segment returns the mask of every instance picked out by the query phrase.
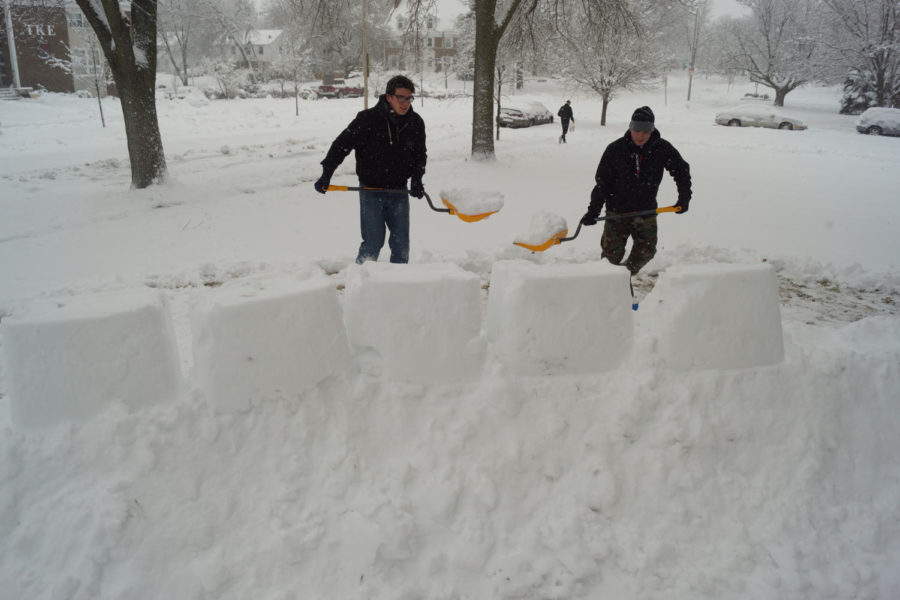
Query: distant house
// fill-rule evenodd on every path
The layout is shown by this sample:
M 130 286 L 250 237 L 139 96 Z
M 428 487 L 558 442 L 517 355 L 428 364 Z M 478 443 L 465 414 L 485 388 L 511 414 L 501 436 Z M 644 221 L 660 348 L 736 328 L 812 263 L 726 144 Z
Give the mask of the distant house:
M 251 68 L 266 77 L 272 66 L 287 50 L 283 48 L 286 38 L 281 29 L 260 29 L 224 35 L 217 44 L 218 50 L 221 57 L 232 61 L 240 68 Z
M 418 43 L 418 51 L 422 67 L 425 71 L 438 73 L 453 70 L 457 59 L 457 47 L 458 33 L 452 29 L 439 29 L 440 20 L 435 15 L 426 18 Z M 408 23 L 405 15 L 398 15 L 391 30 L 395 35 L 381 42 L 381 60 L 388 70 L 408 70 L 416 67 L 417 41 L 410 38 Z

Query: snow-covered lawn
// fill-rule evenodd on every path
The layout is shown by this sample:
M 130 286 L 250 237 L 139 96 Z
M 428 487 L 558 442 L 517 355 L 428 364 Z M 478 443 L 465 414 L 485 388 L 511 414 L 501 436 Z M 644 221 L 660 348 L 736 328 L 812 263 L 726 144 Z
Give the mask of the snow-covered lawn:
M 501 212 L 469 224 L 412 200 L 411 264 L 406 272 L 352 267 L 359 241 L 356 194 L 317 194 L 311 189 L 331 141 L 362 106 L 362 100 L 303 101 L 297 118 L 292 100 L 159 101 L 161 127 L 171 178 L 167 184 L 132 192 L 120 110 L 113 99 L 104 103 L 108 127 L 101 129 L 96 101 L 56 95 L 0 104 L 0 332 L 49 311 L 70 309 L 88 298 L 161 294 L 184 385 L 173 395 L 168 378 L 141 372 L 143 388 L 168 395 L 143 409 L 125 398 L 96 398 L 39 397 L 49 407 L 78 402 L 91 409 L 54 416 L 26 410 L 30 426 L 13 420 L 10 387 L 27 368 L 54 377 L 55 356 L 73 357 L 109 379 L 109 349 L 77 327 L 43 336 L 0 336 L 0 589 L 15 598 L 426 598 L 443 600 L 497 598 L 900 598 L 900 336 L 900 209 L 897 198 L 900 139 L 856 134 L 855 117 L 838 115 L 838 90 L 808 87 L 789 94 L 786 108 L 810 126 L 805 132 L 715 126 L 713 117 L 753 88 L 696 78 L 690 105 L 684 101 L 686 81 L 671 74 L 669 88 L 624 94 L 611 103 L 607 127 L 599 126 L 600 101 L 555 81 L 529 81 L 523 94 L 538 98 L 553 111 L 571 97 L 577 128 L 561 146 L 558 124 L 501 131 L 495 162 L 469 160 L 471 103 L 464 99 L 415 101 L 427 124 L 429 155 L 425 186 L 435 200 L 442 189 L 479 198 L 504 196 Z M 556 303 L 547 282 L 579 297 L 598 283 L 585 274 L 600 260 L 600 226 L 583 229 L 578 238 L 535 255 L 515 245 L 541 212 L 554 213 L 573 229 L 586 209 L 600 153 L 624 131 L 634 107 L 651 105 L 660 130 L 692 166 L 694 197 L 687 215 L 661 214 L 659 253 L 634 282 L 641 310 L 597 309 L 628 293 L 598 288 L 596 302 Z M 235 360 L 272 344 L 279 330 L 211 316 L 209 306 L 263 296 L 288 329 L 302 326 L 311 340 L 331 340 L 330 291 L 346 310 L 351 354 L 331 361 L 312 388 L 266 392 L 239 410 L 225 410 L 208 390 L 229 385 L 208 359 L 214 346 Z M 601 352 L 595 336 L 542 338 L 546 375 L 516 353 L 531 339 L 477 328 L 491 319 L 507 328 L 549 322 L 601 332 L 606 321 L 624 344 L 620 358 Z M 735 296 L 743 270 L 769 265 L 777 277 L 783 338 L 773 335 L 764 293 Z M 716 345 L 731 356 L 778 356 L 777 363 L 720 369 L 690 361 Z M 463 379 L 411 381 L 397 372 L 426 373 L 466 335 L 474 340 L 447 369 Z M 315 377 L 287 347 L 266 359 L 266 378 Z M 447 323 L 461 324 L 418 354 L 400 346 Z M 591 351 L 605 362 L 596 369 L 565 371 L 566 353 Z M 539 272 L 532 305 L 509 290 L 519 273 Z M 351 156 L 331 182 L 356 186 Z M 483 310 L 446 299 L 473 289 Z M 122 318 L 138 336 L 151 328 L 131 313 Z M 382 320 L 404 314 L 411 327 L 385 328 Z M 666 179 L 659 204 L 674 204 L 674 184 Z M 432 276 L 446 286 L 429 300 Z M 597 263 L 597 272 L 613 281 L 619 274 Z M 492 281 L 494 266 L 503 262 L 504 281 Z M 482 364 L 461 364 L 477 348 Z M 365 292 L 366 281 L 380 282 L 378 295 Z M 314 307 L 306 320 L 296 301 Z

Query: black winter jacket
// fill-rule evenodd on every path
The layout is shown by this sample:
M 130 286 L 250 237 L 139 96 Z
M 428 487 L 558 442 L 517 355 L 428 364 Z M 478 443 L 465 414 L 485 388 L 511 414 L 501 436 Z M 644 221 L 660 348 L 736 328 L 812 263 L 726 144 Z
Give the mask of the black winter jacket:
M 563 120 L 570 120 L 574 123 L 574 118 L 573 111 L 570 105 L 563 104 L 560 108 L 557 115 Z
M 642 148 L 634 144 L 629 130 L 622 137 L 608 145 L 599 163 L 595 178 L 596 184 L 592 191 L 588 214 L 598 217 L 605 202 L 608 212 L 618 213 L 656 209 L 657 205 L 656 195 L 663 176 L 664 169 L 670 173 L 676 184 L 679 199 L 689 201 L 691 197 L 691 181 L 689 165 L 669 142 L 661 138 L 659 131 L 655 129 Z
M 369 187 L 396 188 L 405 189 L 408 178 L 424 176 L 427 157 L 425 127 L 423 119 L 411 109 L 404 115 L 398 115 L 393 112 L 383 94 L 374 107 L 359 112 L 355 118 L 335 140 L 321 164 L 330 176 L 351 151 L 355 151 L 356 171 L 361 185 Z

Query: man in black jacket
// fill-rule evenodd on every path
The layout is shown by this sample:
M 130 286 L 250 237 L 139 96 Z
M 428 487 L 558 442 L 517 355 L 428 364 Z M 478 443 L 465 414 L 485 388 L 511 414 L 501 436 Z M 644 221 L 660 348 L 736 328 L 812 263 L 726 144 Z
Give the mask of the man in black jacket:
M 595 224 L 605 203 L 608 215 L 601 240 L 602 257 L 617 265 L 622 264 L 628 237 L 632 237 L 632 250 L 624 264 L 634 275 L 652 259 L 656 252 L 657 240 L 657 214 L 638 217 L 614 218 L 617 214 L 657 209 L 656 195 L 665 170 L 669 172 L 676 184 L 678 195 L 676 206 L 679 215 L 687 212 L 691 196 L 691 181 L 689 165 L 669 142 L 663 139 L 655 126 L 655 117 L 650 108 L 645 106 L 634 110 L 628 131 L 622 137 L 609 144 L 601 158 L 595 177 L 596 184 L 592 191 L 588 210 L 581 220 L 581 225 L 590 226 Z
M 560 118 L 562 129 L 562 134 L 559 139 L 559 143 L 566 143 L 566 135 L 568 131 L 570 121 L 574 123 L 574 118 L 573 111 L 571 107 L 571 101 L 567 100 L 565 104 L 558 109 L 558 115 Z
M 324 194 L 336 169 L 351 151 L 355 151 L 356 171 L 361 187 L 405 190 L 410 179 L 409 194 L 417 198 L 424 197 L 423 177 L 427 158 L 425 127 L 423 119 L 412 109 L 414 83 L 405 76 L 394 76 L 387 84 L 385 93 L 374 107 L 360 112 L 332 144 L 322 164 L 323 174 L 313 185 L 317 191 Z M 370 190 L 364 190 L 360 193 L 360 222 L 362 239 L 356 262 L 377 261 L 385 240 L 385 226 L 390 232 L 391 263 L 407 263 L 409 255 L 409 195 Z

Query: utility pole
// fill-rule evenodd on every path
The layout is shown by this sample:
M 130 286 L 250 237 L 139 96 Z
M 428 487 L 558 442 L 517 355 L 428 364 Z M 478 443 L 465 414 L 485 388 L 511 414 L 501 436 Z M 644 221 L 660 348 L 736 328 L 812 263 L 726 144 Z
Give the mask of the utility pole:
M 369 60 L 367 37 L 367 0 L 362 0 L 362 65 L 364 80 L 364 108 L 368 109 L 369 105 L 368 94 Z
M 4 6 L 5 18 L 8 47 L 14 87 L 21 88 L 21 82 L 18 67 L 14 33 L 11 12 L 10 0 L 4 0 Z
M 695 5 L 695 18 L 691 54 L 691 59 L 689 69 L 689 79 L 687 95 L 687 101 L 690 101 L 691 97 L 692 82 L 695 68 L 696 57 L 699 43 L 700 31 L 701 25 L 706 12 L 706 0 L 702 0 Z

